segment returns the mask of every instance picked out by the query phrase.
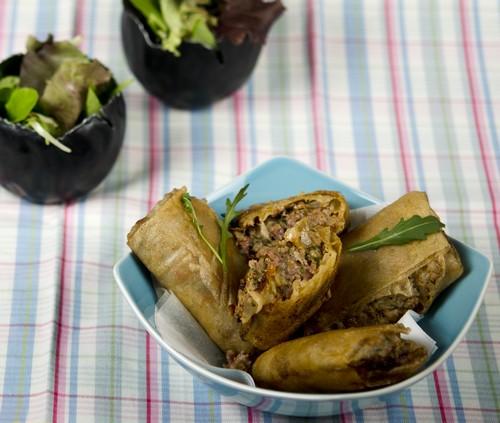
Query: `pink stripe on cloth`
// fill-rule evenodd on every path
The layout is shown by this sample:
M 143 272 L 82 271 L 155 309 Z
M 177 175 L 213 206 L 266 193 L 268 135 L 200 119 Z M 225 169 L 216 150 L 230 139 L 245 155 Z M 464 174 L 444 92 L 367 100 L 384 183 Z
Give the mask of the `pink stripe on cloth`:
M 158 137 L 158 101 L 150 95 L 148 107 L 149 113 L 149 146 L 150 150 L 149 175 L 148 208 L 150 211 L 156 202 L 157 191 L 156 182 L 158 163 L 158 146 L 159 142 Z M 157 365 L 155 357 L 156 355 L 156 345 L 152 340 L 148 332 L 145 333 L 146 339 L 146 402 L 146 419 L 147 423 L 158 421 L 158 416 L 159 410 L 153 399 L 152 387 L 157 387 Z
M 77 0 L 76 5 L 75 17 L 74 26 L 74 36 L 82 35 L 83 33 L 83 21 L 85 14 L 85 0 Z M 85 40 L 82 41 L 85 42 Z
M 61 363 L 65 360 L 62 358 L 63 352 L 67 346 L 67 331 L 63 331 L 60 325 L 56 325 L 56 350 L 55 355 L 53 391 L 54 392 L 52 414 L 52 422 L 57 423 L 59 420 L 64 421 L 65 411 L 64 402 L 64 398 L 59 399 L 59 392 L 64 392 L 65 388 L 66 372 L 66 365 Z M 61 325 L 65 317 L 64 313 L 66 286 L 68 282 L 66 262 L 65 258 L 68 254 L 68 245 L 70 245 L 70 237 L 69 222 L 72 216 L 73 205 L 69 204 L 64 206 L 63 217 L 62 242 L 62 257 L 60 269 L 59 304 L 57 322 Z
M 321 170 L 326 170 L 325 157 L 322 144 L 322 139 L 320 130 L 321 120 L 318 93 L 317 68 L 317 62 L 316 45 L 314 35 L 314 15 L 313 0 L 307 0 L 307 38 L 308 54 L 310 75 L 312 111 L 314 138 L 316 161 L 316 167 Z
M 442 422 L 454 421 L 453 415 L 451 413 L 447 414 L 447 410 L 453 410 L 453 409 L 447 389 L 443 389 L 442 390 L 442 386 L 446 388 L 446 382 L 443 378 L 441 373 L 444 372 L 440 369 L 433 372 L 433 378 L 437 396 L 438 400 L 439 408 L 440 413 Z M 448 416 L 450 418 L 448 421 Z
M 393 96 L 392 101 L 396 117 L 397 131 L 402 165 L 404 174 L 406 191 L 411 191 L 414 186 L 412 179 L 412 172 L 408 142 L 406 126 L 404 118 L 403 103 L 399 82 L 400 76 L 399 76 L 396 53 L 396 42 L 394 34 L 393 15 L 393 6 L 391 0 L 385 0 L 384 7 L 385 20 L 386 24 L 387 46 L 387 50 L 389 58 L 389 66 L 391 83 Z
M 493 152 L 487 153 L 487 138 L 484 133 L 484 111 L 481 103 L 478 98 L 479 96 L 475 78 L 475 71 L 472 56 L 471 48 L 472 42 L 469 31 L 466 5 L 464 0 L 460 0 L 460 18 L 462 30 L 462 38 L 465 62 L 468 82 L 472 103 L 473 117 L 480 149 L 482 163 L 486 178 L 488 191 L 492 205 L 493 215 L 493 221 L 495 229 L 498 247 L 500 247 L 500 218 L 496 194 L 498 194 L 498 187 L 496 188 L 494 172 L 491 168 L 488 158 L 495 156 Z
M 399 80 L 400 76 L 398 71 L 395 32 L 393 22 L 393 5 L 391 0 L 384 0 L 384 12 L 386 25 L 387 49 L 389 60 L 389 67 L 393 97 L 393 105 L 396 117 L 396 121 L 399 145 L 401 158 L 405 181 L 405 187 L 406 191 L 411 191 L 414 186 L 412 179 L 412 172 L 407 135 L 407 131 L 404 118 L 403 103 Z M 444 423 L 447 421 L 444 407 L 451 407 L 450 399 L 447 390 L 443 390 L 446 386 L 446 381 L 441 381 L 439 371 L 433 372 L 434 381 L 441 417 Z
M 340 418 L 342 423 L 351 423 L 352 421 L 352 413 L 346 412 L 344 408 L 345 408 L 344 403 L 345 402 L 341 401 L 339 407 L 340 405 Z

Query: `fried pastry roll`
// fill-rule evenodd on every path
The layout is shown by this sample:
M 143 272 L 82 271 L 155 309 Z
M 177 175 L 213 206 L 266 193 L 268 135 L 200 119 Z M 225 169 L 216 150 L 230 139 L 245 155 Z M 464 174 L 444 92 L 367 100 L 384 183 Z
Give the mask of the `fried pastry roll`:
M 213 341 L 225 352 L 232 356 L 242 352 L 249 352 L 254 348 L 240 337 L 240 326 L 227 302 L 227 292 L 236 289 L 247 268 L 246 259 L 240 255 L 230 238 L 228 245 L 228 269 L 227 278 L 223 277 L 222 267 L 212 252 L 196 231 L 190 216 L 183 207 L 182 198 L 186 188 L 172 190 L 151 211 L 147 216 L 136 223 L 128 234 L 128 244 L 134 253 L 154 276 L 160 285 L 174 293 L 205 330 Z M 191 197 L 192 203 L 204 234 L 212 246 L 218 246 L 220 238 L 220 230 L 215 212 L 203 201 Z
M 332 392 L 348 392 L 374 388 L 395 383 L 407 378 L 416 373 L 428 357 L 425 348 L 412 341 L 402 339 L 399 334 L 409 332 L 403 325 L 396 325 L 382 325 L 336 330 L 300 338 L 277 345 L 259 356 L 253 365 L 252 374 L 258 386 L 282 391 L 327 393 Z
M 285 340 L 320 307 L 325 300 L 339 262 L 341 243 L 336 233 L 343 231 L 347 224 L 349 213 L 349 208 L 343 196 L 336 192 L 318 191 L 281 200 L 254 206 L 239 216 L 232 230 L 240 251 L 249 258 L 249 269 L 240 285 L 238 296 L 238 303 L 235 313 L 242 323 L 242 336 L 260 350 L 265 350 Z
M 306 324 L 306 333 L 313 333 L 331 329 L 397 322 L 407 310 L 412 309 L 419 313 L 425 313 L 438 295 L 442 291 L 460 277 L 463 271 L 463 267 L 457 252 L 443 231 L 429 235 L 426 239 L 412 242 L 403 245 L 385 246 L 375 250 L 355 252 L 344 252 L 341 258 L 338 272 L 331 288 L 332 296 Z M 344 236 L 342 240 L 345 251 L 350 246 L 371 238 L 386 228 L 392 228 L 403 218 L 407 219 L 414 215 L 425 216 L 436 215 L 429 205 L 427 195 L 422 192 L 412 192 L 405 195 Z

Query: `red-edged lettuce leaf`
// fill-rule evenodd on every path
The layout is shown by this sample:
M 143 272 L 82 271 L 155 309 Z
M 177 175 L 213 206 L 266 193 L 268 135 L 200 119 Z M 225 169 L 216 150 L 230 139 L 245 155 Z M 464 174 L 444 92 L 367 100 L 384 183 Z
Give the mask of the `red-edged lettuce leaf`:
M 241 44 L 247 36 L 254 42 L 259 43 L 264 43 L 268 32 L 274 22 L 285 10 L 281 0 L 220 0 L 220 15 L 218 21 L 217 34 L 222 37 L 237 45 Z
M 20 85 L 24 87 L 30 87 L 36 89 L 39 95 L 42 95 L 47 81 L 52 77 L 59 67 L 65 61 L 78 59 L 82 60 L 86 59 L 85 55 L 81 52 L 76 44 L 71 41 L 66 41 L 54 42 L 52 34 L 44 41 L 40 41 L 31 36 L 27 40 L 27 51 L 23 58 L 20 71 Z
M 85 103 L 87 98 L 88 87 L 92 87 L 97 95 L 107 90 L 112 82 L 112 75 L 102 64 L 95 60 L 90 61 L 86 59 L 84 60 L 72 60 L 64 61 L 50 80 L 47 81 L 45 89 L 39 103 L 42 110 L 45 114 L 54 118 L 65 130 L 69 130 L 74 126 L 85 107 Z

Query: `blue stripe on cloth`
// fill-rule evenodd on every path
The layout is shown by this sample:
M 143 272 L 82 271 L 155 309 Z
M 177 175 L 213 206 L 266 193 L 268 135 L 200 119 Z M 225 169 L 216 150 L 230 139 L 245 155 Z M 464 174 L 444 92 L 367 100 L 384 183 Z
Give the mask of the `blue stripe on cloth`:
M 36 328 L 30 325 L 36 323 L 39 268 L 36 258 L 40 255 L 41 235 L 41 225 L 43 221 L 43 207 L 34 206 L 24 201 L 20 201 L 16 246 L 16 261 L 32 263 L 28 266 L 18 266 L 15 271 L 13 284 L 17 287 L 12 293 L 11 310 L 9 320 L 10 326 L 2 394 L 7 395 L 14 395 L 30 392 L 31 386 L 32 365 L 34 342 Z M 26 419 L 30 398 L 23 395 L 2 401 L 0 412 L 0 421 L 22 421 Z M 26 325 L 21 328 L 13 325 Z
M 18 1 L 13 1 L 15 2 L 10 2 L 11 8 L 11 14 L 9 22 L 12 22 L 10 23 L 16 22 L 17 17 L 18 5 Z M 15 40 L 14 38 L 15 32 L 11 31 L 8 37 L 8 39 L 6 55 L 12 54 Z
M 221 396 L 196 378 L 193 378 L 193 390 L 194 410 L 195 422 L 221 422 L 221 410 L 220 408 Z M 211 404 L 207 406 L 196 406 L 197 403 Z
M 191 112 L 192 167 L 192 183 L 190 191 L 193 195 L 201 197 L 205 196 L 214 186 L 214 176 L 211 168 L 214 162 L 213 145 L 213 131 L 212 106 L 206 109 Z
M 418 176 L 419 188 L 425 190 L 426 185 L 425 180 L 420 148 L 420 141 L 416 124 L 417 121 L 413 103 L 413 90 L 410 77 L 410 70 L 408 58 L 406 35 L 406 26 L 404 12 L 403 1 L 399 0 L 398 6 L 400 34 L 401 38 L 401 46 L 403 61 L 403 70 L 409 118 L 413 143 L 413 147 L 415 152 Z M 407 406 L 406 411 L 408 415 L 408 419 L 412 422 L 416 420 L 415 412 L 413 408 L 413 402 L 412 395 L 410 390 L 405 390 L 400 396 L 400 402 Z
M 452 193 L 458 204 L 463 211 L 463 201 L 466 201 L 464 188 L 458 182 L 460 171 L 460 165 L 453 156 L 456 137 L 453 122 L 452 106 L 446 101 L 450 95 L 444 71 L 443 61 L 444 53 L 442 46 L 436 42 L 442 34 L 439 11 L 436 4 L 431 1 L 426 7 L 427 15 L 422 13 L 420 21 L 420 30 L 423 35 L 429 37 L 432 42 L 431 47 L 424 50 L 424 61 L 426 65 L 426 80 L 427 92 L 440 100 L 430 102 L 431 113 L 434 118 L 431 126 L 433 142 L 437 153 L 440 157 L 438 169 L 439 175 L 442 182 L 443 194 Z M 432 403 L 435 407 L 434 414 L 434 419 L 442 419 L 441 414 L 438 409 L 441 405 L 438 400 L 438 395 L 436 382 L 438 378 L 447 385 L 439 386 L 448 394 L 448 384 L 444 377 L 436 376 L 436 380 L 430 377 L 426 380 Z M 462 401 L 458 384 L 455 389 L 451 389 L 451 395 L 454 403 L 459 405 Z M 466 219 L 462 212 L 459 219 L 462 230 L 466 233 Z M 455 367 L 446 368 L 449 375 Z M 451 414 L 452 410 L 443 410 L 447 415 Z
M 34 341 L 36 328 L 27 326 L 21 330 L 14 326 L 10 326 L 2 394 L 6 395 L 30 392 Z M 36 323 L 36 314 L 38 289 L 36 289 L 39 273 L 39 264 L 31 264 L 25 267 L 16 266 L 13 284 L 16 288 L 12 292 L 11 311 L 9 319 L 10 324 Z M 30 261 L 40 255 L 41 233 L 41 227 L 36 229 L 32 227 L 37 220 L 40 224 L 43 220 L 43 208 L 36 208 L 25 201 L 21 201 L 19 207 L 19 215 L 17 228 L 16 251 L 16 262 Z M 24 421 L 27 415 L 29 403 L 29 397 L 20 396 L 16 400 L 3 398 L 0 410 L 0 421 Z M 8 37 L 6 55 L 12 54 L 14 43 L 14 31 L 11 31 Z M 17 1 L 11 4 L 10 22 L 15 22 L 17 15 Z M 37 218 L 33 219 L 32 213 L 39 211 Z M 19 308 L 17 304 L 22 304 L 25 308 Z
M 476 41 L 476 47 L 480 72 L 479 73 L 485 99 L 485 106 L 488 119 L 488 125 L 491 139 L 495 154 L 497 166 L 498 168 L 500 165 L 500 147 L 499 140 L 495 123 L 495 117 L 492 104 L 492 100 L 488 80 L 482 41 L 482 32 L 479 12 L 478 1 L 474 0 L 473 5 L 473 13 Z
M 463 409 L 463 404 L 459 387 L 459 382 L 457 377 L 455 364 L 452 355 L 446 361 L 446 365 L 448 372 L 448 376 L 452 393 L 456 415 L 459 422 L 463 423 L 466 421 Z
M 192 160 L 192 173 L 193 177 L 191 191 L 195 196 L 204 196 L 208 192 L 213 189 L 214 181 L 214 176 L 212 170 L 203 166 L 211 166 L 214 160 L 213 153 L 213 130 L 212 107 L 206 109 L 192 112 L 191 119 L 191 129 L 192 149 L 193 153 Z M 209 407 L 194 407 L 195 421 L 221 421 L 221 415 L 220 396 L 194 377 L 193 382 L 193 397 L 195 403 L 210 403 Z
M 322 36 L 319 37 L 321 56 L 318 60 L 321 64 L 321 71 L 323 86 L 324 113 L 326 124 L 325 133 L 326 131 L 327 150 L 331 153 L 328 158 L 329 164 L 329 170 L 332 176 L 336 176 L 336 172 L 334 156 L 334 146 L 332 116 L 330 105 L 329 96 L 330 92 L 329 88 L 327 52 L 326 49 L 325 37 L 328 31 L 324 31 L 326 27 L 325 22 L 325 15 L 324 0 L 321 0 L 319 7 L 319 25 Z
M 403 0 L 399 0 L 398 4 L 399 24 L 401 40 L 401 46 L 403 61 L 403 69 L 404 81 L 406 92 L 407 104 L 411 133 L 413 148 L 415 152 L 415 157 L 417 166 L 419 189 L 425 191 L 426 187 L 420 145 L 420 140 L 417 127 L 417 117 L 414 110 L 413 93 L 413 89 L 411 81 L 411 72 L 409 64 L 407 47 L 406 26 L 404 15 L 404 5 Z
M 252 168 L 256 166 L 257 162 L 257 145 L 256 128 L 254 104 L 254 82 L 251 77 L 247 85 L 247 106 L 249 117 L 248 119 L 249 123 L 250 154 L 250 163 Z
M 270 129 L 270 133 L 272 141 L 269 145 L 273 154 L 284 155 L 288 155 L 290 150 L 290 142 L 293 138 L 293 134 L 290 131 L 290 125 L 288 121 L 290 114 L 289 103 L 288 98 L 291 86 L 289 73 L 282 71 L 287 65 L 287 49 L 283 47 L 280 43 L 269 43 L 267 50 L 267 54 L 271 65 L 268 74 L 268 84 L 271 107 L 269 107 L 270 119 L 273 123 Z M 287 28 L 287 20 L 279 20 L 274 28 L 274 32 L 275 36 L 282 37 L 286 36 Z
M 170 421 L 170 394 L 169 396 L 170 388 L 169 355 L 162 347 L 160 356 L 161 358 L 161 378 L 162 386 L 161 384 L 162 394 L 162 401 L 163 399 L 162 408 L 162 413 L 163 421 Z
M 357 400 L 353 400 L 351 404 L 352 411 L 355 417 L 355 421 L 361 423 L 362 423 L 365 421 L 364 417 L 364 413 L 362 409 L 360 408 L 359 403 Z
M 273 414 L 265 412 L 263 414 L 262 412 L 263 422 L 266 423 L 271 423 L 273 420 Z
M 120 235 L 123 225 L 122 198 L 117 196 L 115 199 L 114 206 L 113 232 L 112 236 L 114 248 L 113 249 L 113 262 L 116 262 L 122 254 L 122 239 Z M 122 383 L 123 375 L 121 363 L 118 359 L 113 359 L 110 364 L 111 370 L 110 378 L 111 382 L 110 390 L 112 395 L 116 397 L 122 394 Z M 122 321 L 124 303 L 121 299 L 121 293 L 116 285 L 112 292 L 112 307 L 113 313 L 111 321 L 113 325 L 120 325 Z M 115 165 L 114 171 L 109 178 L 105 179 L 103 185 L 107 188 L 109 183 L 119 186 L 124 186 L 124 163 L 122 159 L 123 152 Z M 122 342 L 120 342 L 120 330 L 113 328 L 111 338 L 111 357 L 122 357 L 124 347 Z M 109 45 L 108 56 L 110 59 L 109 65 L 113 72 L 116 79 L 117 77 L 115 70 L 116 67 L 114 61 L 117 57 L 121 59 L 121 56 L 116 54 L 117 45 L 121 48 L 121 40 L 117 39 L 116 43 L 110 42 Z M 121 401 L 113 401 L 111 416 L 117 421 L 122 421 L 124 413 L 121 406 Z M 109 17 L 109 22 L 110 28 L 120 21 L 121 8 L 113 7 Z M 122 59 L 118 63 L 124 68 Z M 112 178 L 113 174 L 117 175 L 116 180 Z M 99 7 L 94 7 L 95 14 Z
M 37 10 L 36 33 L 36 37 L 39 39 L 44 39 L 50 33 L 52 33 L 57 26 L 57 13 L 53 12 L 58 9 L 58 0 L 37 0 Z
M 383 191 L 380 179 L 381 170 L 377 156 L 377 146 L 371 98 L 371 85 L 367 59 L 366 44 L 353 42 L 349 40 L 365 39 L 365 32 L 364 17 L 362 12 L 363 0 L 345 0 L 343 9 L 346 45 L 346 56 L 348 67 L 348 76 L 349 90 L 351 95 L 350 104 L 355 147 L 358 155 L 356 162 L 359 176 L 360 188 L 378 198 L 383 198 Z

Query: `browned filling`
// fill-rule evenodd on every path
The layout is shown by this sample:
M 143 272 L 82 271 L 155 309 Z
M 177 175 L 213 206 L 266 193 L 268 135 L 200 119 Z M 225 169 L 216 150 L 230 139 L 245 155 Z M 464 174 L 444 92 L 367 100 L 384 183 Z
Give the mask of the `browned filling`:
M 337 227 L 340 219 L 339 214 L 338 200 L 334 199 L 328 203 L 324 203 L 316 200 L 310 201 L 299 201 L 292 204 L 280 213 L 276 215 L 268 217 L 264 222 L 256 221 L 254 226 L 248 228 L 243 232 L 237 229 L 233 233 L 236 239 L 240 251 L 251 258 L 253 258 L 261 247 L 274 241 L 279 241 L 284 239 L 286 230 L 292 227 L 302 219 L 307 218 L 308 224 L 310 229 L 320 226 L 332 226 Z
M 418 369 L 427 357 L 425 348 L 411 341 L 403 340 L 398 333 L 386 333 L 367 339 L 363 344 L 351 361 L 350 367 L 355 369 L 367 386 L 380 386 L 386 384 L 393 383 L 406 377 Z
M 251 352 L 240 352 L 238 353 L 232 350 L 226 351 L 226 358 L 227 364 L 223 366 L 226 368 L 237 369 L 249 372 L 251 369 L 252 365 L 255 360 L 255 353 Z
M 318 201 L 303 201 L 295 203 L 279 214 L 267 218 L 264 222 L 256 221 L 255 225 L 243 231 L 236 230 L 234 233 L 237 244 L 241 252 L 249 257 L 249 269 L 245 278 L 241 283 L 240 289 L 258 292 L 262 291 L 270 279 L 278 282 L 272 288 L 273 296 L 282 300 L 288 299 L 292 294 L 294 281 L 306 281 L 312 278 L 317 271 L 324 253 L 324 244 L 319 235 L 313 228 L 330 225 L 333 219 L 339 219 L 333 201 L 327 205 Z M 303 222 L 307 221 L 306 229 L 300 232 L 299 242 L 295 242 L 285 239 L 285 234 L 287 230 L 295 226 L 299 221 Z
M 436 284 L 444 274 L 444 261 L 440 256 L 414 272 L 408 277 L 408 281 L 411 285 L 414 295 L 410 296 L 406 296 L 402 294 L 389 295 L 377 298 L 361 308 L 356 308 L 349 310 L 348 315 L 344 315 L 341 319 L 332 324 L 332 328 L 341 328 L 358 327 L 373 324 L 378 324 L 395 323 L 402 317 L 407 310 L 414 310 L 419 313 L 425 312 L 432 301 Z
M 291 242 L 283 241 L 274 244 L 264 246 L 256 251 L 256 258 L 249 261 L 249 269 L 247 274 L 240 287 L 242 289 L 246 288 L 257 292 L 263 289 L 267 280 L 273 278 L 280 281 L 276 286 L 276 296 L 283 300 L 289 298 L 293 291 L 293 282 L 299 280 L 307 280 L 311 279 L 318 269 L 323 253 L 323 243 L 303 249 L 295 247 Z

